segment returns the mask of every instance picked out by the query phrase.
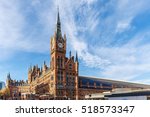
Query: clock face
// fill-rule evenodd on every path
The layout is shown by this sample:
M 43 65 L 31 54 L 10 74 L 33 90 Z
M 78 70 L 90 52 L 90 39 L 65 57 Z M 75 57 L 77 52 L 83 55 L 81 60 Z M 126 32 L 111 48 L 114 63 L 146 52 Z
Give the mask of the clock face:
M 61 49 L 63 46 L 63 44 L 62 43 L 58 43 L 58 45 Z

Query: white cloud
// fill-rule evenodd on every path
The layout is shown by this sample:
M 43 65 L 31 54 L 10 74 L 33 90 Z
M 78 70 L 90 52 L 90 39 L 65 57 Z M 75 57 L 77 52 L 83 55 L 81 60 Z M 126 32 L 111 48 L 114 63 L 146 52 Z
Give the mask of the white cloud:
M 139 76 L 143 79 L 143 84 L 144 82 L 144 78 L 141 76 L 144 74 L 150 73 L 150 59 L 149 61 L 150 55 L 150 43 L 144 44 L 142 46 L 141 41 L 145 40 L 145 35 L 148 35 L 148 32 L 142 32 L 141 34 L 137 34 L 133 39 L 133 40 L 126 44 L 120 47 L 114 47 L 108 48 L 110 47 L 106 47 L 98 48 L 100 47 L 95 47 L 91 50 L 93 50 L 96 48 L 97 52 L 96 50 L 95 54 L 108 59 L 108 62 L 109 60 L 111 64 L 105 66 L 105 68 L 102 73 L 103 76 L 115 79 L 129 80 L 133 80 L 137 81 L 135 78 Z M 150 36 L 149 37 L 150 39 Z
M 116 29 L 116 33 L 120 33 L 130 29 L 131 26 L 130 25 L 131 20 L 129 19 L 127 20 L 126 20 L 118 22 Z
M 45 16 L 47 14 L 43 14 L 42 15 L 41 10 L 37 9 L 42 7 L 39 0 L 34 0 L 30 3 L 27 4 L 29 4 L 28 7 L 22 5 L 24 1 L 18 1 L 14 0 L 10 1 L 5 0 L 1 0 L 0 3 L 0 47 L 1 55 L 0 60 L 10 59 L 15 53 L 17 51 L 35 52 L 39 52 L 43 53 L 49 50 L 49 44 L 46 42 L 49 42 L 49 38 L 46 38 L 42 40 L 40 38 L 37 42 L 37 38 L 39 38 L 46 37 L 47 31 L 48 28 L 43 28 L 42 32 L 39 33 L 40 28 L 38 26 L 49 27 L 48 25 L 43 23 L 45 21 L 39 21 L 42 20 Z M 33 19 L 34 18 L 36 18 L 36 15 L 39 15 L 39 19 L 35 19 L 38 21 L 36 22 L 28 21 Z M 41 48 L 41 45 L 44 46 L 45 46 L 46 44 L 47 48 Z M 32 16 L 32 18 L 31 18 L 31 14 L 33 15 L 33 11 L 35 16 Z M 25 7 L 27 9 L 22 9 Z M 49 21 L 53 22 L 50 20 L 49 20 Z M 36 23 L 38 24 L 33 24 Z M 53 23 L 48 23 L 51 24 Z M 27 11 L 27 15 L 26 13 Z
M 20 33 L 23 20 L 22 16 L 19 13 L 17 8 L 17 4 L 13 4 L 13 2 L 5 1 L 6 0 L 1 0 L 0 5 L 0 15 L 1 13 L 0 18 L 0 46 L 2 48 L 11 48 L 15 46 L 16 44 L 16 43 L 21 36 Z
M 121 0 L 111 1 L 111 0 L 108 2 L 106 2 L 106 4 L 101 6 L 99 11 L 100 13 L 100 23 L 99 27 L 100 39 L 101 40 L 99 44 L 103 43 L 102 44 L 107 46 L 111 44 L 115 41 L 116 41 L 116 46 L 120 41 L 120 40 L 116 38 L 116 35 L 122 34 L 127 32 L 131 32 L 135 27 L 132 25 L 134 20 L 138 14 L 145 13 L 150 9 L 148 5 L 150 4 L 150 1 L 148 0 L 142 0 L 136 1 L 124 0 L 126 1 Z M 122 35 L 121 40 L 122 42 L 122 39 L 127 35 Z
M 117 24 L 116 31 L 121 32 L 128 30 L 131 28 L 131 23 L 133 19 L 134 19 L 136 15 L 141 13 L 147 10 L 148 9 L 149 9 L 148 5 L 150 2 L 150 1 L 146 0 L 145 1 L 141 0 L 135 1 L 127 0 L 123 1 L 125 0 L 118 0 L 118 2 L 115 15 L 117 15 L 118 21 L 117 19 Z
M 19 46 L 18 44 L 19 40 L 21 37 L 21 30 L 22 26 L 23 18 L 21 14 L 19 14 L 17 4 L 14 3 L 16 2 L 10 1 L 1 0 L 0 5 L 0 15 L 1 13 L 0 18 L 0 47 L 1 55 L 0 60 L 5 59 L 11 56 L 15 48 Z

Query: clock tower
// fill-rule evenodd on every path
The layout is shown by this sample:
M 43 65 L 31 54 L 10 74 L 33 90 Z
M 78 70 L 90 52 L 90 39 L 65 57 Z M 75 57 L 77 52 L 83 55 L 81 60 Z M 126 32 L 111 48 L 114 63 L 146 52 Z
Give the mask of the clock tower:
M 61 24 L 60 19 L 59 12 L 58 10 L 57 20 L 56 29 L 54 35 L 51 39 L 50 43 L 51 47 L 51 64 L 50 62 L 52 76 L 50 77 L 53 77 L 53 81 L 50 81 L 54 84 L 52 89 L 54 92 L 54 96 L 57 98 L 61 97 L 65 97 L 66 94 L 65 89 L 65 79 L 66 81 L 65 76 L 66 78 L 65 73 L 66 75 L 65 70 L 65 66 L 66 50 L 66 35 L 62 36 L 61 29 Z

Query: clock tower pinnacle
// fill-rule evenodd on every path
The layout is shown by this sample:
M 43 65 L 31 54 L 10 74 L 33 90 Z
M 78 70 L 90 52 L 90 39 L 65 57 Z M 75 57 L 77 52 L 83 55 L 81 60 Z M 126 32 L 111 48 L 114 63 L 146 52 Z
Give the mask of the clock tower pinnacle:
M 59 13 L 59 7 L 58 9 L 57 19 L 56 30 L 56 39 L 60 39 L 62 37 L 61 30 L 61 25 Z

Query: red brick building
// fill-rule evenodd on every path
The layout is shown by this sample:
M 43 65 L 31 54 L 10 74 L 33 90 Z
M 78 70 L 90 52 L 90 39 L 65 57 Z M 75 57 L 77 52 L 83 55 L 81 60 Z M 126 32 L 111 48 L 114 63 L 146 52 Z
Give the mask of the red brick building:
M 88 77 L 89 76 L 79 76 L 79 65 L 77 52 L 75 56 L 75 57 L 71 55 L 71 51 L 69 57 L 66 57 L 66 45 L 67 39 L 65 33 L 63 37 L 61 30 L 61 24 L 59 14 L 59 12 L 57 18 L 56 30 L 50 40 L 50 67 L 47 66 L 45 62 L 44 63 L 42 68 L 39 68 L 38 65 L 30 67 L 28 73 L 28 81 L 16 81 L 11 79 L 10 74 L 7 77 L 7 86 L 10 90 L 10 94 L 11 99 L 84 99 L 85 95 L 102 92 L 105 91 L 110 91 L 114 88 L 125 88 L 123 87 L 130 88 L 134 88 L 138 89 L 150 87 L 147 85 L 139 85 L 139 84 L 123 82 L 104 79 Z

